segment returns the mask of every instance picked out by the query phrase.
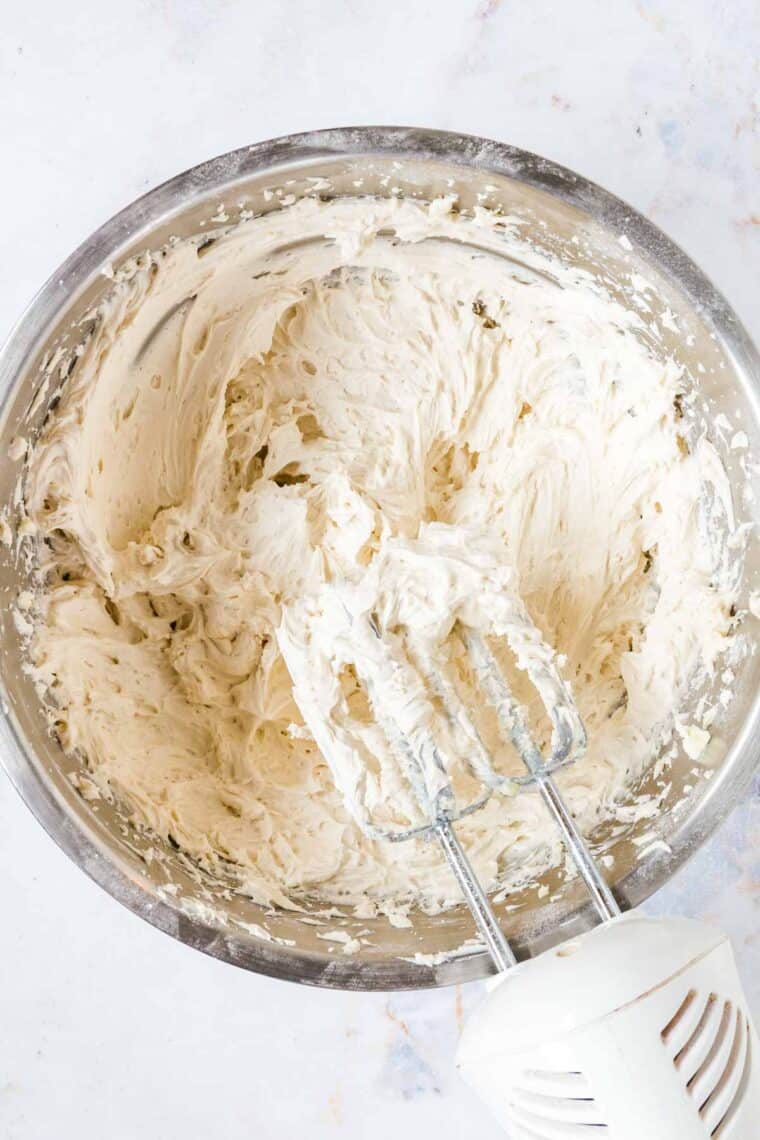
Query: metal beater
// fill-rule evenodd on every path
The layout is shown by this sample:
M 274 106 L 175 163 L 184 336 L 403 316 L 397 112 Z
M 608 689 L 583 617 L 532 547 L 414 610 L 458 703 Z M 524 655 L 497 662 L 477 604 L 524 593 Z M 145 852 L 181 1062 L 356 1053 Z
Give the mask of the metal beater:
M 611 890 L 604 880 L 551 774 L 576 760 L 585 749 L 586 734 L 570 692 L 548 652 L 534 655 L 524 666 L 552 722 L 551 752 L 545 761 L 530 728 L 526 709 L 516 700 L 491 649 L 479 631 L 457 624 L 453 635 L 461 637 L 485 697 L 495 713 L 501 732 L 511 741 L 527 770 L 526 776 L 510 777 L 497 773 L 472 717 L 456 691 L 429 659 L 424 662 L 423 679 L 445 710 L 446 718 L 463 726 L 472 744 L 471 752 L 462 760 L 484 791 L 463 809 L 457 805 L 446 762 L 431 733 L 417 727 L 410 733 L 378 702 L 373 676 L 363 677 L 375 713 L 390 746 L 402 766 L 420 810 L 427 821 L 423 825 L 396 829 L 378 826 L 356 803 L 348 806 L 362 830 L 370 837 L 397 842 L 428 835 L 437 837 L 498 970 L 505 971 L 517 962 L 486 895 L 455 833 L 453 823 L 481 808 L 492 794 L 514 785 L 536 788 L 558 826 L 568 852 L 588 889 L 602 922 L 622 913 Z M 368 618 L 369 629 L 379 642 L 381 666 L 399 688 L 413 679 L 413 666 L 385 643 L 374 616 Z

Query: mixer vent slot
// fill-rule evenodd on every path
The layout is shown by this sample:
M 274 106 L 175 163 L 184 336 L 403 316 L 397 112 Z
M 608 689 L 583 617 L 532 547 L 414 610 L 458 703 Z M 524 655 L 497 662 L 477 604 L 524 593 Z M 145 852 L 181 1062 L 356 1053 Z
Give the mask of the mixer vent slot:
M 510 1135 L 516 1140 L 596 1140 L 608 1136 L 608 1128 L 592 1095 L 586 1078 L 582 1073 L 534 1069 L 524 1071 L 513 1088 L 509 1105 Z
M 744 1010 L 713 992 L 706 995 L 690 989 L 661 1033 L 661 1038 L 705 1128 L 705 1135 L 718 1139 L 726 1130 L 738 1111 L 749 1083 L 752 1060 L 752 1045 L 750 1025 Z

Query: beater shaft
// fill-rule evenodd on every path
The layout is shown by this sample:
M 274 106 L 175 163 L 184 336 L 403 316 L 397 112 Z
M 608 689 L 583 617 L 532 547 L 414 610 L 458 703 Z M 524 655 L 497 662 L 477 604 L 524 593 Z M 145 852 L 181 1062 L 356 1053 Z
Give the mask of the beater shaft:
M 478 928 L 485 941 L 494 962 L 500 972 L 504 972 L 516 964 L 517 960 L 503 933 L 485 892 L 479 882 L 454 832 L 452 824 L 448 820 L 440 819 L 434 824 L 433 829 L 442 847 L 451 868 L 457 880 Z

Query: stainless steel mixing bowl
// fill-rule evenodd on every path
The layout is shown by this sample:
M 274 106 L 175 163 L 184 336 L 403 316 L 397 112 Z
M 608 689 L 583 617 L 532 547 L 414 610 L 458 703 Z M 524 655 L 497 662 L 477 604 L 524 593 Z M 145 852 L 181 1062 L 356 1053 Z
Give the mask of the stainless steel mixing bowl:
M 0 435 L 0 504 L 12 504 L 20 466 L 7 452 L 14 434 L 34 435 L 49 409 L 42 381 L 52 366 L 64 376 L 73 363 L 72 348 L 82 336 L 81 319 L 110 285 L 101 270 L 171 238 L 199 232 L 214 215 L 236 221 L 242 209 L 260 212 L 279 207 L 279 197 L 314 192 L 328 179 L 331 194 L 407 194 L 426 198 L 455 191 L 464 209 L 484 201 L 521 215 L 532 241 L 616 284 L 635 270 L 654 286 L 653 307 L 672 310 L 680 332 L 672 335 L 671 349 L 696 376 L 713 412 L 722 411 L 746 431 L 756 455 L 760 438 L 760 358 L 729 305 L 686 255 L 632 208 L 578 175 L 530 153 L 479 138 L 422 130 L 383 127 L 348 129 L 296 135 L 240 149 L 200 165 L 148 193 L 102 226 L 50 278 L 13 331 L 0 358 L 0 390 L 3 402 Z M 3 691 L 2 758 L 12 781 L 36 817 L 68 855 L 105 889 L 139 915 L 190 946 L 249 969 L 305 983 L 344 988 L 389 989 L 440 985 L 482 977 L 492 969 L 488 956 L 480 949 L 445 957 L 473 933 L 471 919 L 462 907 L 432 919 L 421 915 L 411 930 L 395 930 L 383 919 L 357 921 L 345 916 L 346 929 L 369 928 L 371 944 L 353 957 L 330 952 L 315 927 L 286 912 L 269 913 L 234 892 L 227 900 L 176 852 L 166 851 L 178 891 L 167 892 L 164 863 L 146 858 L 145 849 L 157 842 L 138 835 L 109 804 L 83 800 L 67 777 L 77 766 L 49 735 L 33 685 L 23 670 L 23 654 L 8 605 L 0 617 L 0 681 Z M 670 792 L 657 822 L 638 823 L 618 834 L 603 829 L 596 838 L 607 843 L 615 858 L 613 875 L 619 896 L 632 906 L 656 891 L 714 830 L 742 796 L 757 764 L 760 654 L 740 665 L 734 703 L 713 730 L 710 767 L 695 775 L 685 757 L 675 764 Z M 503 926 L 521 954 L 531 954 L 594 923 L 580 888 L 549 875 L 551 902 L 533 887 L 510 899 Z M 0 585 L 7 600 L 19 589 L 24 575 L 14 554 L 7 550 L 0 561 Z M 736 511 L 743 519 L 760 510 L 760 492 L 752 501 L 736 493 Z M 723 447 L 723 456 L 734 486 L 739 487 L 738 453 Z M 759 560 L 753 544 L 749 551 L 746 581 L 751 584 Z M 417 953 L 445 958 L 431 965 L 410 960 Z

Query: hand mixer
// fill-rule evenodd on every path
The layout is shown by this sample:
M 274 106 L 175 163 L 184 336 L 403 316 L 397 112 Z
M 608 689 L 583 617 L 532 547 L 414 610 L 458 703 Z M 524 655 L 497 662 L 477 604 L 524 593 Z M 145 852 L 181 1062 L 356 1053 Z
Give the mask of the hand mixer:
M 461 638 L 483 695 L 495 714 L 501 733 L 512 742 L 528 772 L 517 779 L 497 773 L 472 716 L 454 687 L 430 661 L 409 660 L 398 634 L 382 635 L 376 615 L 350 619 L 358 650 L 356 672 L 366 688 L 371 708 L 409 787 L 422 820 L 407 826 L 379 825 L 356 797 L 347 804 L 365 834 L 397 843 L 422 835 L 437 837 L 499 972 L 488 995 L 466 1026 L 458 1052 L 457 1067 L 515 1140 L 687 1140 L 710 1137 L 731 1140 L 757 1140 L 760 1136 L 760 1056 L 729 942 L 721 933 L 691 920 L 623 915 L 563 800 L 551 773 L 578 758 L 585 746 L 585 732 L 573 699 L 541 637 L 524 614 L 525 640 L 511 646 L 552 722 L 550 754 L 545 762 L 523 706 L 515 698 L 485 635 L 458 623 L 453 634 Z M 601 919 L 599 927 L 519 965 L 453 828 L 456 820 L 479 809 L 493 793 L 514 791 L 515 784 L 531 786 L 543 799 Z M 430 726 L 441 715 L 464 734 L 470 749 L 465 761 L 481 792 L 459 807 L 450 778 L 450 764 Z M 304 714 L 319 744 L 325 729 L 312 709 Z

